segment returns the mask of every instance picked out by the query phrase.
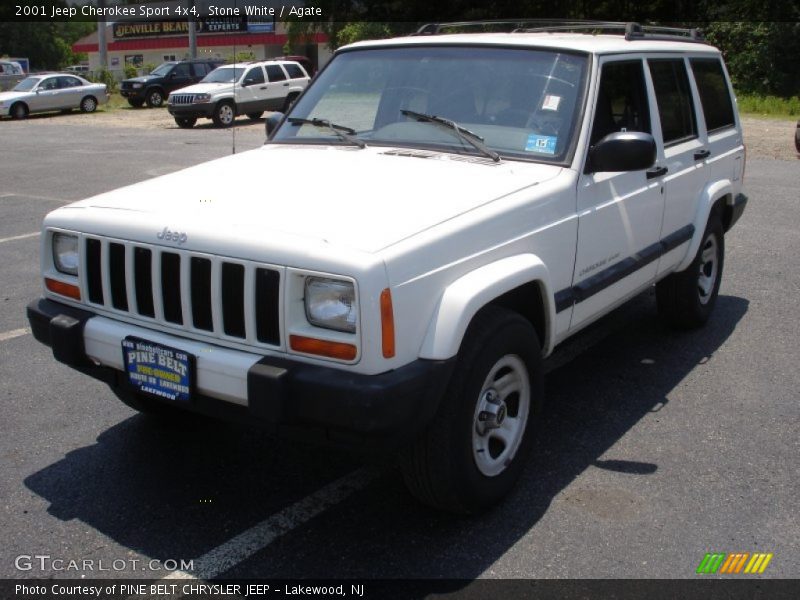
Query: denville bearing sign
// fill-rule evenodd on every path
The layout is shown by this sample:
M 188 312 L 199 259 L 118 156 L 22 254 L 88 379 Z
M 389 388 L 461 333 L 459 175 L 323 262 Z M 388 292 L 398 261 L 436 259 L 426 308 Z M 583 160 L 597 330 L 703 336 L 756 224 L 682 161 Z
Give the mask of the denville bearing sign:
M 272 18 L 263 19 L 242 17 L 210 17 L 201 18 L 196 21 L 196 30 L 198 34 L 210 34 L 252 32 L 274 32 L 274 22 Z M 188 34 L 188 20 L 166 20 L 162 21 L 130 22 L 113 24 L 114 40 L 137 38 Z

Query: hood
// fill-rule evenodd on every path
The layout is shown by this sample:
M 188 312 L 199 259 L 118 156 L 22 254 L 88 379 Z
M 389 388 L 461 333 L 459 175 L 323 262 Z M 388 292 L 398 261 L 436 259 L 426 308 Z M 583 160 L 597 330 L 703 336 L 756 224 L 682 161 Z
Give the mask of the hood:
M 190 238 L 211 232 L 235 231 L 237 236 L 260 240 L 293 238 L 300 243 L 331 244 L 357 251 L 373 253 L 483 205 L 556 176 L 563 169 L 557 166 L 506 161 L 495 163 L 487 159 L 429 151 L 370 147 L 364 150 L 348 146 L 289 146 L 276 144 L 206 163 L 74 203 L 69 208 L 100 208 L 129 211 L 134 221 L 146 220 L 154 226 L 167 225 L 186 232 Z
M 143 75 L 145 76 L 140 76 L 132 78 L 126 79 L 122 83 L 146 83 L 152 80 L 161 78 L 160 76 L 148 75 Z
M 23 98 L 31 95 L 33 92 L 15 91 L 5 91 L 0 93 L 0 102 L 5 102 Z
M 230 90 L 234 88 L 234 83 L 228 83 L 201 82 L 196 84 L 181 88 L 172 92 L 173 94 L 204 93 L 212 93 L 225 88 Z M 235 87 L 239 87 L 237 83 Z

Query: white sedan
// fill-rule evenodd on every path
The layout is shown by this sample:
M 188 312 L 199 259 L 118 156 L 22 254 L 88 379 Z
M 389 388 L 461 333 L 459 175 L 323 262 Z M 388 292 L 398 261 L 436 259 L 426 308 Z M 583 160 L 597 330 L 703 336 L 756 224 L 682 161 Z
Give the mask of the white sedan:
M 0 116 L 10 116 L 15 119 L 25 119 L 29 113 L 55 111 L 67 111 L 78 108 L 83 112 L 94 112 L 99 104 L 104 104 L 109 100 L 105 84 L 93 83 L 73 74 L 44 74 L 29 76 L 18 83 L 12 90 L 0 93 Z

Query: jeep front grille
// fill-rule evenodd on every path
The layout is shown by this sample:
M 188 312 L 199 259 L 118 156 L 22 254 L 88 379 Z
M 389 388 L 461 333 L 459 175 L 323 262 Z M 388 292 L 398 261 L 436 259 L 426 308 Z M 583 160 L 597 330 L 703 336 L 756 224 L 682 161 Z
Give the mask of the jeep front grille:
M 275 346 L 280 346 L 280 268 L 235 259 L 143 244 L 85 237 L 84 250 L 87 299 L 89 303 L 128 314 L 135 318 L 181 328 L 196 333 L 223 339 Z
M 194 94 L 172 94 L 170 101 L 173 105 L 189 105 L 193 103 L 194 98 Z

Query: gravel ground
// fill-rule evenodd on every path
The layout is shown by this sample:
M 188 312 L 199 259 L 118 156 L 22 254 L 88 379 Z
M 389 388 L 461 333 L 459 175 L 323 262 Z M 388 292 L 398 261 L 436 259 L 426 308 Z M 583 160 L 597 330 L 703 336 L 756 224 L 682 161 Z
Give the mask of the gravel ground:
M 29 120 L 40 124 L 56 123 L 60 125 L 85 124 L 89 120 L 98 126 L 112 128 L 179 129 L 166 109 L 154 109 L 122 107 L 114 110 L 100 109 L 97 113 L 89 115 L 76 112 L 65 115 L 54 114 L 34 115 Z M 793 142 L 796 120 L 790 119 L 761 118 L 745 115 L 742 119 L 748 158 L 768 158 L 782 160 L 798 160 L 800 156 L 795 150 Z M 263 135 L 264 118 L 254 121 L 241 116 L 236 122 L 238 129 L 249 135 Z M 226 130 L 215 128 L 210 120 L 200 119 L 196 128 L 212 130 L 217 135 L 225 135 Z

